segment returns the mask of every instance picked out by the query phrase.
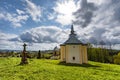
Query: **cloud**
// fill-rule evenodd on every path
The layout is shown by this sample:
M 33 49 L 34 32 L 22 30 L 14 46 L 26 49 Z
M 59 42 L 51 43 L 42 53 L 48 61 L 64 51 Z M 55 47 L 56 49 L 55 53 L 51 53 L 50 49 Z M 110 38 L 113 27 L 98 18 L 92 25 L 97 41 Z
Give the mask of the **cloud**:
M 100 4 L 104 3 L 105 0 L 87 0 L 88 2 L 93 3 L 98 5 L 102 5 Z
M 4 14 L 0 13 L 0 19 L 3 19 L 5 17 Z
M 59 44 L 63 43 L 68 37 L 68 30 L 62 30 L 62 29 L 55 26 L 41 26 L 39 27 L 33 28 L 24 32 L 20 35 L 19 36 L 10 34 L 1 33 L 0 38 L 1 36 L 1 40 L 0 41 L 3 43 L 0 43 L 0 48 L 3 49 L 23 49 L 21 48 L 23 43 L 23 42 L 27 43 L 28 47 L 27 50 L 45 50 L 54 49 L 55 46 L 59 46 Z M 7 37 L 9 38 L 6 38 Z
M 57 43 L 48 43 L 50 44 L 46 43 L 27 43 L 26 41 L 27 47 L 27 51 L 30 50 L 37 50 L 35 51 L 42 50 L 53 50 L 55 46 L 59 46 L 59 44 Z M 15 50 L 23 50 L 23 45 L 22 47 L 23 43 L 24 42 L 16 41 L 2 40 L 0 40 L 1 41 L 0 45 L 0 49 L 4 49 Z
M 91 9 L 91 13 L 95 15 L 95 16 L 88 17 L 85 19 L 90 18 L 87 20 L 90 20 L 90 22 L 88 22 L 85 21 L 84 25 L 85 24 L 87 23 L 86 28 L 85 26 L 80 26 L 83 25 L 83 24 L 80 24 L 78 25 L 77 29 L 79 34 L 83 34 L 79 37 L 84 38 L 82 37 L 81 36 L 84 36 L 85 37 L 84 40 L 85 38 L 87 42 L 88 41 L 92 43 L 98 43 L 103 40 L 104 42 L 108 44 L 109 42 L 113 44 L 120 44 L 120 21 L 119 14 L 118 14 L 120 11 L 120 6 L 119 8 L 120 2 L 119 0 L 112 1 L 114 0 L 108 0 L 103 2 L 99 5 L 96 5 L 93 1 L 94 5 L 98 6 L 97 7 L 97 9 L 92 11 Z M 78 22 L 83 20 L 84 22 L 84 20 L 83 16 L 85 15 L 79 16 L 80 18 L 78 20 Z M 78 13 L 79 15 L 82 13 Z M 81 27 L 85 27 L 83 28 Z M 82 7 L 81 8 L 82 10 Z M 84 35 L 85 34 L 87 35 Z
M 0 40 L 1 44 L 0 42 L 0 49 L 4 49 L 13 50 L 22 50 L 23 46 L 22 48 L 23 43 L 16 41 L 12 42 L 14 41 L 4 40 Z
M 98 43 L 101 41 L 103 41 L 108 44 L 109 42 L 112 44 L 120 44 L 120 15 L 119 17 L 120 9 L 120 0 L 78 0 L 78 2 L 75 2 L 75 0 L 61 0 L 57 1 L 56 0 L 56 4 L 53 8 L 54 11 L 46 16 L 49 18 L 47 19 L 55 21 L 63 26 L 70 25 L 72 22 L 73 19 L 76 23 L 74 27 L 76 32 L 78 35 L 78 37 L 81 41 L 90 42 L 94 44 Z M 13 49 L 21 48 L 20 46 L 24 43 L 22 42 L 27 42 L 28 46 L 28 47 L 30 50 L 34 49 L 51 49 L 57 45 L 58 45 L 61 43 L 62 43 L 68 38 L 69 30 L 68 30 L 64 28 L 60 28 L 56 26 L 38 26 L 40 27 L 33 28 L 29 30 L 22 32 L 22 34 L 18 36 L 13 34 L 8 34 L 0 32 L 0 48 Z M 9 22 L 15 27 L 21 27 L 25 22 L 26 21 L 31 17 L 33 21 L 40 21 L 41 16 L 42 12 L 41 7 L 36 5 L 32 2 L 30 0 L 26 0 L 26 4 L 25 9 L 21 10 L 22 9 L 16 9 L 16 13 L 10 13 L 3 11 L 0 14 L 0 20 L 2 19 Z M 75 12 L 76 12 L 76 14 L 72 14 Z M 119 46 L 116 48 L 120 48 Z M 76 16 L 76 20 L 75 18 Z
M 27 45 L 27 50 L 47 50 L 52 49 L 50 50 L 54 49 L 55 46 L 59 46 L 59 44 L 64 42 L 67 38 L 68 36 L 66 32 L 67 31 L 64 31 L 61 29 L 55 26 L 42 26 L 40 27 L 33 28 L 29 30 L 28 30 L 20 35 L 19 36 L 14 34 L 8 34 L 1 32 L 0 33 L 0 38 L 1 36 L 0 40 L 1 44 L 0 42 L 0 49 L 8 49 L 15 50 L 13 49 L 18 50 L 22 50 L 23 47 L 22 46 L 24 42 L 27 43 L 28 47 Z
M 35 51 L 42 50 L 53 50 L 56 46 L 60 46 L 59 45 L 58 43 L 48 43 L 50 44 L 46 43 L 32 43 L 32 45 L 28 43 L 26 44 L 28 45 L 27 48 L 29 50 L 37 50 Z
M 0 31 L 0 40 L 6 40 L 17 37 L 17 35 L 13 34 L 6 34 Z
M 46 26 L 43 26 L 34 28 L 31 29 L 26 31 L 20 35 L 20 39 L 25 42 L 41 43 L 59 43 L 64 42 L 62 41 L 68 37 L 65 36 L 67 36 L 65 32 L 61 29 L 55 26 L 50 26 L 44 27 Z
M 0 14 L 0 19 L 7 21 L 9 21 L 12 25 L 14 27 L 21 27 L 23 23 L 24 25 L 25 21 L 27 21 L 29 17 L 31 17 L 33 21 L 38 21 L 36 22 L 40 21 L 41 14 L 41 10 L 40 6 L 35 5 L 35 4 L 28 0 L 26 0 L 26 4 L 25 9 L 22 10 L 18 9 L 14 10 L 17 11 L 15 13 L 11 13 L 6 11 L 1 8 L 2 10 Z
M 0 31 L 0 49 L 12 49 L 10 50 L 14 49 L 18 50 L 16 49 L 21 49 L 20 46 L 17 45 L 21 45 L 22 44 L 18 41 L 11 41 L 9 40 L 15 38 L 19 35 L 11 34 L 7 34 Z
M 27 20 L 29 16 L 28 15 L 24 15 L 12 13 L 6 12 L 1 12 L 0 15 L 0 19 L 2 19 L 6 21 L 9 21 L 13 26 L 14 27 L 21 27 L 23 23 Z
M 25 14 L 25 12 L 19 9 L 16 9 L 16 10 L 19 15 L 24 14 Z
M 72 19 L 73 21 L 74 17 L 72 13 L 76 11 L 79 7 L 78 3 L 80 2 L 76 2 L 73 0 L 66 0 L 68 1 L 60 0 L 62 1 L 57 1 L 55 7 L 54 5 L 53 10 L 57 13 L 56 16 L 57 14 L 55 21 L 63 25 L 68 25 L 72 24 Z
M 28 14 L 33 18 L 31 19 L 38 22 L 39 20 L 40 22 L 41 12 L 41 7 L 36 5 L 32 2 L 30 0 L 26 0 L 26 5 L 27 3 L 26 8 L 26 10 Z
M 54 20 L 55 19 L 55 15 L 57 14 L 53 13 L 54 14 L 49 13 L 47 17 L 48 17 L 48 20 Z
M 74 24 L 80 25 L 81 27 L 85 27 L 89 25 L 92 20 L 93 16 L 94 16 L 94 12 L 97 8 L 94 3 L 90 3 L 86 1 L 88 0 L 82 0 L 80 4 L 82 6 L 74 13 L 75 17 Z
M 105 40 L 107 42 L 109 41 L 113 43 L 120 43 L 119 36 L 120 32 L 119 34 L 120 30 L 120 22 L 119 24 L 120 20 L 118 12 L 120 12 L 120 6 L 119 8 L 120 2 L 119 0 L 111 1 L 113 0 L 109 0 L 107 1 L 102 4 L 101 5 L 97 11 L 95 12 L 96 16 L 96 17 L 93 18 L 92 26 L 93 25 L 95 25 L 99 32 L 99 27 L 100 28 L 101 28 L 105 30 L 104 32 L 100 32 L 101 33 L 95 32 L 95 34 L 98 34 L 102 36 L 99 36 L 100 38 Z M 103 14 L 100 14 L 101 13 Z

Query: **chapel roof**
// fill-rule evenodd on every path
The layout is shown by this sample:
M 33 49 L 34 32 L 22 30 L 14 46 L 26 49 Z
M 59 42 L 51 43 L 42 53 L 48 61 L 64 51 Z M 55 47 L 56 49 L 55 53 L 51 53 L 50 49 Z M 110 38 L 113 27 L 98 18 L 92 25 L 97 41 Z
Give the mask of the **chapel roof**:
M 76 36 L 73 25 L 71 25 L 71 33 L 69 35 L 68 41 L 67 39 L 62 45 L 71 44 L 80 44 L 85 45 L 77 38 L 77 34 Z

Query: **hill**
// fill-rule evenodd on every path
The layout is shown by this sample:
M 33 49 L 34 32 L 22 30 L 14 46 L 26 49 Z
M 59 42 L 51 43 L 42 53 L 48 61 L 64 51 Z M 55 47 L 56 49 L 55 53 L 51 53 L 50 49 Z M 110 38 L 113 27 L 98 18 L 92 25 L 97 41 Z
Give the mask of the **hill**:
M 80 65 L 76 64 L 70 64 L 60 63 L 60 61 L 59 60 L 55 60 L 37 59 L 29 59 L 29 64 L 27 65 L 21 66 L 23 65 L 19 65 L 20 61 L 20 58 L 0 58 L 0 80 L 120 80 L 120 66 L 118 65 L 111 64 L 107 64 L 95 62 L 89 61 L 89 64 Z

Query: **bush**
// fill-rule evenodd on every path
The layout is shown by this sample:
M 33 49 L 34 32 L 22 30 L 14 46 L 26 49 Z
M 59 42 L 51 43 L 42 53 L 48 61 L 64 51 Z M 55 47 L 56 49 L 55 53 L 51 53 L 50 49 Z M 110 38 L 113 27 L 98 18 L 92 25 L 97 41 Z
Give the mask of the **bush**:
M 51 55 L 52 54 L 46 53 L 43 54 L 44 57 L 42 58 L 49 59 L 50 59 Z
M 114 55 L 114 62 L 115 64 L 119 64 L 120 66 L 120 53 L 119 51 L 118 55 Z

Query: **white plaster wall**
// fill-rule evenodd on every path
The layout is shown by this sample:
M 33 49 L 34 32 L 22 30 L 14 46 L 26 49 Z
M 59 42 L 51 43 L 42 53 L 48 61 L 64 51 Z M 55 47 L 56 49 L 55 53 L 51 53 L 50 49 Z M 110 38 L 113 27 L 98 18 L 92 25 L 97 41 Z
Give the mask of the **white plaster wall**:
M 68 63 L 80 63 L 80 54 L 79 45 L 69 45 L 68 50 Z M 75 60 L 73 60 L 73 57 L 75 57 Z

